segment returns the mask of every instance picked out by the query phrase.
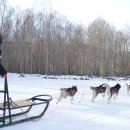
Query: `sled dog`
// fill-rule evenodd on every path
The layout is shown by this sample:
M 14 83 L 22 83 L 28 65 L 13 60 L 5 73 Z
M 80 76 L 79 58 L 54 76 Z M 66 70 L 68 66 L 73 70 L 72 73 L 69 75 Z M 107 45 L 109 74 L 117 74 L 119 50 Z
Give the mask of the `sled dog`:
M 94 102 L 94 100 L 97 96 L 98 94 L 102 94 L 102 95 L 104 99 L 105 95 L 106 87 L 104 85 L 106 84 L 102 84 L 102 85 L 95 87 L 90 86 L 90 87 L 92 91 L 92 102 Z
M 56 103 L 57 105 L 64 97 L 64 99 L 68 97 L 71 97 L 71 104 L 72 102 L 74 99 L 73 100 L 75 93 L 76 95 L 77 90 L 77 86 L 73 86 L 69 88 L 61 88 L 60 91 L 59 97 Z

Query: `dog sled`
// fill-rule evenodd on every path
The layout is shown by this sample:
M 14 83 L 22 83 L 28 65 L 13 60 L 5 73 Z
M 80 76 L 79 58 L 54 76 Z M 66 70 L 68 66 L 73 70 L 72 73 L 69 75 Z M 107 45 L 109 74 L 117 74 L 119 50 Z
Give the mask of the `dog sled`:
M 0 90 L 0 97 L 3 93 L 3 101 L 4 102 L 0 103 L 0 128 L 3 127 L 12 125 L 28 121 L 32 121 L 36 119 L 40 119 L 44 115 L 48 108 L 49 104 L 52 99 L 53 98 L 49 95 L 44 94 L 42 95 L 37 95 L 28 99 L 20 100 L 13 101 L 9 96 L 8 86 L 7 77 L 5 74 L 3 77 L 5 81 L 4 82 L 4 89 L 2 90 Z M 32 116 L 28 116 L 27 118 L 27 114 L 30 114 L 31 110 L 35 111 L 34 110 L 36 109 L 37 111 L 37 107 L 39 111 L 39 107 L 41 110 L 39 114 L 37 113 L 33 112 Z M 0 67 L 2 67 L 1 64 Z M 4 69 L 3 67 L 2 69 Z
M 49 95 L 37 95 L 28 99 L 13 101 L 9 96 L 8 86 L 7 77 L 7 72 L 5 68 L 1 65 L 1 45 L 3 41 L 1 34 L 0 36 L 0 77 L 1 75 L 4 79 L 5 80 L 4 85 L 4 89 L 2 90 L 0 90 L 0 96 L 3 95 L 3 100 L 1 104 L 0 102 L 0 128 L 3 127 L 12 125 L 28 121 L 30 121 L 41 118 L 44 115 L 48 108 L 49 104 L 52 99 L 53 98 Z M 36 107 L 39 108 L 41 108 L 41 112 L 38 114 L 37 115 L 36 111 L 32 113 L 35 113 L 31 116 L 27 116 L 26 114 L 31 114 L 29 113 L 33 111 L 33 109 L 36 110 L 37 110 Z M 2 99 L 1 97 L 0 100 Z M 34 108 L 35 106 L 35 109 Z

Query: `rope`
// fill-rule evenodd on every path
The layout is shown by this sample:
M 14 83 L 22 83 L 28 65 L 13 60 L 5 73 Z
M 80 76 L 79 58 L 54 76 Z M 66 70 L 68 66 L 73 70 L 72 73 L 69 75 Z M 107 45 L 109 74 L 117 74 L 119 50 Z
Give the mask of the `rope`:
M 80 104 L 82 98 L 84 98 L 82 97 L 87 94 L 82 93 L 82 94 L 78 92 L 77 93 L 81 95 L 81 97 L 79 101 Z
M 77 93 L 81 95 L 87 95 L 83 93 L 82 94 L 78 92 Z
M 9 98 L 11 104 L 14 108 L 13 104 L 19 108 L 22 112 L 24 112 L 22 108 L 14 102 L 13 102 L 11 98 Z M 27 114 L 24 114 L 27 119 L 28 119 L 28 118 Z M 15 118 L 16 118 L 16 117 L 15 116 Z

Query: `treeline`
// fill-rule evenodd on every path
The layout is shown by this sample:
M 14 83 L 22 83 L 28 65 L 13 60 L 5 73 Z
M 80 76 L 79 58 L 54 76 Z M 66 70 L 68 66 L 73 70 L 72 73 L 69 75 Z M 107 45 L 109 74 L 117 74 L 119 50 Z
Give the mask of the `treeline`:
M 55 12 L 48 13 L 42 12 L 35 13 L 31 10 L 27 10 L 18 12 L 11 8 L 5 11 L 3 3 L 2 5 L 1 3 L 0 8 L 1 15 L 0 16 L 0 32 L 3 37 L 2 52 L 2 63 L 6 68 L 9 72 L 24 73 L 50 74 L 55 74 L 62 75 L 60 74 L 79 75 L 89 75 L 104 76 L 115 75 L 120 76 L 125 75 L 130 75 L 130 32 L 129 27 L 122 31 L 116 30 L 114 26 L 109 24 L 108 22 L 101 18 L 98 18 L 91 23 L 87 27 L 81 24 L 77 25 L 72 23 L 62 16 Z

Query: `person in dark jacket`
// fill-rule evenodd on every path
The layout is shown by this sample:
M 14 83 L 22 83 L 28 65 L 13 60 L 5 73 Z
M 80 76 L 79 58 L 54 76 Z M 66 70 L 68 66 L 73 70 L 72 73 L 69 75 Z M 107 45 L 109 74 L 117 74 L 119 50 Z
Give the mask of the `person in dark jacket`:
M 0 64 L 0 75 L 4 77 L 8 76 L 7 75 L 7 72 L 5 68 Z
M 0 36 L 0 75 L 6 77 L 7 75 L 7 71 L 6 70 L 1 63 L 1 45 L 3 41 L 3 39 L 1 35 Z

